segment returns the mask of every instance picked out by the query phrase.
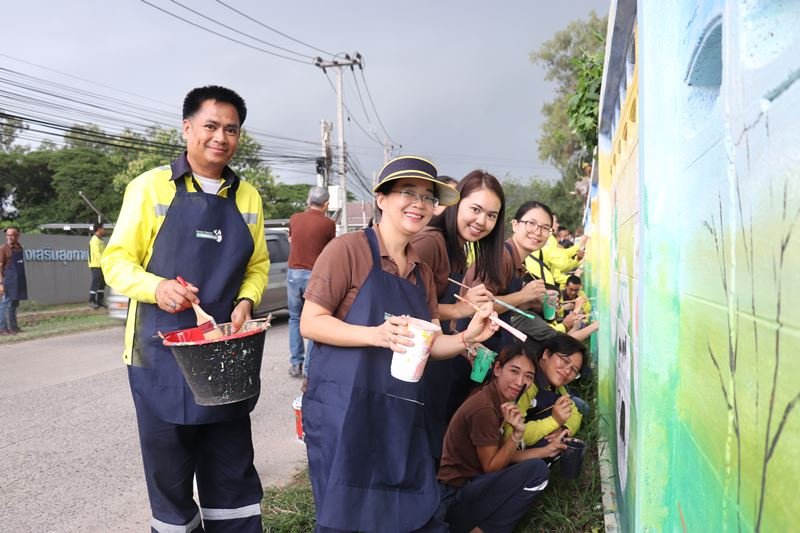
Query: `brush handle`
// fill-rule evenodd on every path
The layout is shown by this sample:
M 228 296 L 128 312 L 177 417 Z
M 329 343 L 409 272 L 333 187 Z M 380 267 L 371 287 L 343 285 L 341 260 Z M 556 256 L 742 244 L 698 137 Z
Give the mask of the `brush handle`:
M 515 337 L 523 342 L 527 341 L 527 335 L 500 319 L 494 316 L 491 316 L 490 320 L 513 335 Z M 458 299 L 468 304 L 474 309 L 479 312 L 482 310 L 479 307 L 458 295 L 453 295 Z

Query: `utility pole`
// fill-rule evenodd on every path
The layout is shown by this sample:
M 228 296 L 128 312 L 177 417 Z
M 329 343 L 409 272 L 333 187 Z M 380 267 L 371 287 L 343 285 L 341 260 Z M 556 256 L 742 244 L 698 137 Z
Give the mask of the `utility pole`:
M 346 54 L 343 59 L 339 58 L 335 58 L 329 61 L 324 61 L 319 57 L 315 58 L 314 65 L 322 69 L 323 73 L 326 73 L 326 69 L 331 68 L 336 70 L 337 78 L 336 82 L 337 104 L 337 141 L 339 156 L 339 173 L 341 192 L 340 233 L 346 233 L 348 229 L 347 210 L 347 195 L 346 164 L 344 134 L 344 113 L 343 84 L 342 69 L 349 66 L 352 71 L 355 64 L 361 67 L 362 56 L 356 52 L 355 59 Z
M 331 123 L 321 120 L 320 123 L 321 130 L 322 156 L 316 160 L 318 186 L 327 188 L 329 184 L 329 179 L 332 162 L 332 153 L 330 139 L 332 127 Z

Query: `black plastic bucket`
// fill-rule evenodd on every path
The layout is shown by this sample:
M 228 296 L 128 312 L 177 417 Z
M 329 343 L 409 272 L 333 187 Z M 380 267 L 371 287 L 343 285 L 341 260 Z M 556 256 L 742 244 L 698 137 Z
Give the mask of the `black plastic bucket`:
M 573 438 L 564 438 L 563 442 L 568 447 L 561 452 L 560 467 L 561 476 L 566 479 L 577 479 L 580 474 L 585 453 L 585 442 L 579 439 Z
M 170 348 L 193 394 L 198 405 L 208 406 L 229 404 L 248 399 L 258 394 L 260 390 L 260 373 L 266 332 L 270 324 L 270 318 L 245 322 L 240 331 L 230 336 L 231 324 L 227 323 L 218 325 L 223 334 L 221 338 L 205 340 L 197 327 L 163 334 L 163 344 Z

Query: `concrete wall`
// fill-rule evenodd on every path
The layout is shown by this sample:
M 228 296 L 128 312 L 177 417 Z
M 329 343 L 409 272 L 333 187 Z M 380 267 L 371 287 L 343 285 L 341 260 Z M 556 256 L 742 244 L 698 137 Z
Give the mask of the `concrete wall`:
M 800 1 L 738 1 L 612 2 L 602 101 L 597 180 L 590 206 L 592 241 L 590 279 L 601 313 L 602 327 L 594 346 L 600 371 L 600 402 L 615 473 L 618 516 L 623 530 L 786 531 L 794 529 L 800 505 L 792 490 L 800 476 L 797 445 L 800 440 L 800 320 L 798 271 L 800 267 L 800 95 Z
M 34 234 L 23 234 L 19 239 L 25 250 L 25 265 L 28 282 L 28 299 L 47 304 L 56 304 L 88 301 L 88 294 L 91 277 L 87 262 L 88 256 L 89 237 Z

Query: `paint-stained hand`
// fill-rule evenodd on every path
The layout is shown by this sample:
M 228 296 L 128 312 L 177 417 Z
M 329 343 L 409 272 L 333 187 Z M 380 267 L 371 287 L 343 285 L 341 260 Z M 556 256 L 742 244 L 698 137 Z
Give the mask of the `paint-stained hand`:
M 407 318 L 403 316 L 390 316 L 379 326 L 373 328 L 374 333 L 372 345 L 374 346 L 388 348 L 395 352 L 402 353 L 406 352 L 405 348 L 414 346 L 413 339 L 414 335 L 407 327 L 408 323 Z
M 199 304 L 200 302 L 196 295 L 199 291 L 199 289 L 190 284 L 185 287 L 174 279 L 164 279 L 157 285 L 155 297 L 156 303 L 160 309 L 169 313 L 176 313 L 192 307 L 192 303 Z
M 244 299 L 237 304 L 237 305 L 233 310 L 231 316 L 231 321 L 232 333 L 236 333 L 242 327 L 243 323 L 251 319 L 252 313 L 252 303 L 248 300 Z

